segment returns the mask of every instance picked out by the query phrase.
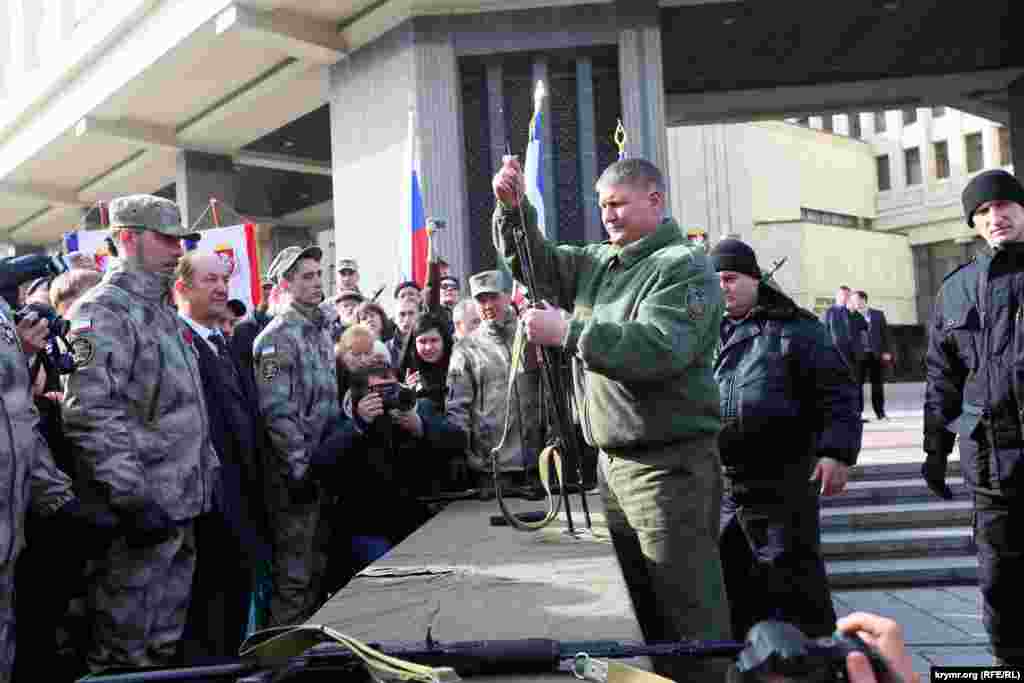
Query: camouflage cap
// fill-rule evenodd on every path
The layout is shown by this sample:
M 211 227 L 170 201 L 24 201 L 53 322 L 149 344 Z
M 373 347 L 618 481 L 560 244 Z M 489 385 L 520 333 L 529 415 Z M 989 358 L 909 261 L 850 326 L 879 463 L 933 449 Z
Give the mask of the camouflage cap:
M 343 270 L 350 270 L 358 272 L 359 268 L 356 259 L 350 258 L 341 258 L 337 260 L 337 269 L 339 272 Z
M 294 266 L 297 261 L 304 258 L 312 258 L 319 262 L 322 258 L 322 250 L 316 246 L 298 247 L 300 246 L 290 246 L 279 252 L 271 264 L 267 273 L 267 277 L 275 283 L 278 283 L 285 273 Z
M 489 293 L 507 293 L 506 283 L 506 279 L 502 271 L 494 270 L 482 272 L 472 276 L 469 280 L 471 294 L 474 298 L 482 294 Z
M 338 293 L 334 298 L 334 302 L 337 303 L 347 299 L 356 299 L 361 302 L 365 300 L 365 298 L 359 290 L 355 289 L 342 289 Z
M 176 204 L 170 200 L 158 196 L 140 194 L 120 197 L 112 200 L 108 205 L 110 228 L 126 227 L 146 229 L 165 235 L 191 240 L 197 240 L 201 237 L 200 233 L 191 231 L 182 224 L 181 214 Z

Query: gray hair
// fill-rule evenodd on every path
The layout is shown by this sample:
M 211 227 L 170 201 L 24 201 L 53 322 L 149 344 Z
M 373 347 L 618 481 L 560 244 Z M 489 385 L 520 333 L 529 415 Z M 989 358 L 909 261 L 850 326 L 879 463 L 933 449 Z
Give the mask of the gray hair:
M 637 158 L 619 160 L 607 167 L 598 180 L 595 186 L 598 190 L 613 186 L 626 185 L 645 190 L 653 187 L 657 191 L 664 194 L 666 190 L 663 174 L 655 165 L 646 160 Z
M 452 316 L 453 322 L 460 322 L 464 320 L 469 310 L 475 312 L 476 308 L 475 309 L 476 302 L 471 298 L 463 298 L 453 307 Z

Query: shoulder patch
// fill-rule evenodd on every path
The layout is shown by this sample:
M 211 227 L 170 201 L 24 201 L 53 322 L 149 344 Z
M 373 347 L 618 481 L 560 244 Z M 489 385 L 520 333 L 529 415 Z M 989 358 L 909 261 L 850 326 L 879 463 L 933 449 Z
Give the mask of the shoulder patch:
M 76 369 L 88 366 L 95 359 L 95 346 L 93 342 L 90 338 L 83 336 L 78 336 L 71 343 L 71 351 Z
M 687 313 L 692 320 L 699 321 L 705 317 L 707 305 L 707 297 L 704 288 L 700 286 L 691 286 L 688 290 L 686 296 L 686 305 Z
M 9 345 L 17 345 L 17 340 L 15 331 L 11 325 L 5 321 L 0 324 L 0 336 L 2 336 L 4 342 Z
M 263 381 L 269 382 L 275 379 L 280 374 L 280 365 L 275 355 L 270 357 L 269 357 L 265 356 L 261 358 L 259 365 L 260 376 Z
M 280 374 L 281 366 L 276 349 L 276 345 L 267 345 L 258 351 L 258 376 L 265 382 L 269 382 L 273 380 Z

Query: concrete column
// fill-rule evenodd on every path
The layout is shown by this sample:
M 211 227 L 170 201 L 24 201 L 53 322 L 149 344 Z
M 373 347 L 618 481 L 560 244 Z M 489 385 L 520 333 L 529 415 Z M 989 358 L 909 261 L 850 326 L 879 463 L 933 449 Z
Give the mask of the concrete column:
M 661 32 L 657 0 L 617 0 L 616 7 L 619 23 L 619 62 L 623 117 L 623 121 L 628 133 L 627 154 L 632 157 L 643 157 L 655 164 L 666 174 L 666 186 L 669 186 Z
M 592 61 L 588 56 L 576 60 L 578 146 L 580 196 L 583 202 L 584 237 L 587 242 L 604 240 L 604 232 L 601 221 L 594 185 L 598 177 L 594 102 L 593 69 Z
M 1024 77 L 1011 84 L 1009 88 L 1010 132 L 1010 142 L 1014 171 L 1019 175 L 1024 167 Z
M 453 41 L 447 30 L 432 30 L 429 23 L 422 30 L 417 24 L 414 36 L 415 97 L 421 156 L 421 177 L 425 207 L 428 216 L 443 217 L 448 221 L 448 228 L 435 237 L 434 246 L 448 262 L 453 273 L 464 275 L 470 271 L 469 239 L 489 239 L 490 226 L 468 226 L 467 186 L 465 175 L 465 158 L 460 79 Z
M 494 59 L 487 64 L 486 71 L 486 82 L 488 109 L 490 157 L 492 168 L 496 170 L 501 166 L 503 157 L 507 152 L 506 146 L 507 138 L 504 110 L 503 66 L 500 60 Z
M 210 199 L 213 198 L 233 209 L 238 204 L 240 181 L 230 157 L 191 151 L 182 151 L 177 153 L 176 182 L 176 200 L 181 211 L 184 224 L 190 226 L 196 223 L 210 205 Z M 199 227 L 207 228 L 213 225 L 212 217 L 206 215 Z
M 469 226 L 466 201 L 465 162 L 458 66 L 452 41 L 443 23 L 430 18 L 409 20 L 326 70 L 327 99 L 330 106 L 336 249 L 359 260 L 363 291 L 373 291 L 380 286 L 394 286 L 411 247 L 409 190 L 411 179 L 408 124 L 410 107 L 414 109 L 418 141 L 420 178 L 426 215 L 447 219 L 449 227 L 437 235 L 434 245 L 450 264 L 452 272 L 464 277 L 469 271 L 469 239 L 490 239 L 490 226 Z

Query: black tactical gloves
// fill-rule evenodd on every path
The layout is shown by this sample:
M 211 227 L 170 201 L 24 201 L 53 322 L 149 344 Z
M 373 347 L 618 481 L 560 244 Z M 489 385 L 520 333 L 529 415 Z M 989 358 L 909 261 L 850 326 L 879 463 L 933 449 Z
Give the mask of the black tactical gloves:
M 948 454 L 944 454 L 937 452 L 931 452 L 926 454 L 926 458 L 921 469 L 922 475 L 931 491 L 941 498 L 950 501 L 953 497 L 953 493 L 945 481 L 947 469 L 947 464 Z
M 134 548 L 144 548 L 160 544 L 171 538 L 176 527 L 176 523 L 160 505 L 154 502 L 147 502 L 138 507 L 120 510 L 121 520 L 124 528 L 126 544 Z
M 67 538 L 74 539 L 87 549 L 90 556 L 101 556 L 122 532 L 120 519 L 107 503 L 95 501 L 84 502 L 77 498 L 73 498 L 54 513 L 53 519 L 65 529 Z
M 308 505 L 317 502 L 319 489 L 311 470 L 302 479 L 296 480 L 289 480 L 288 485 L 288 494 L 290 503 L 294 505 Z

